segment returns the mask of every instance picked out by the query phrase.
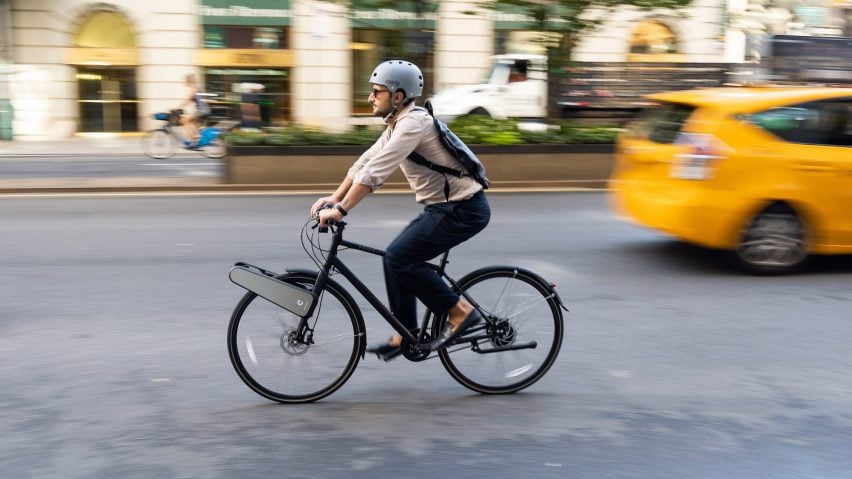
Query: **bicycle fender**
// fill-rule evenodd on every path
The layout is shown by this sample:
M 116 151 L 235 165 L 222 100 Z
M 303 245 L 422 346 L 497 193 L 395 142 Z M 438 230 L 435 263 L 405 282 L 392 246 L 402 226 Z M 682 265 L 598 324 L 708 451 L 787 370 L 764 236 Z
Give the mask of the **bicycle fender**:
M 524 274 L 531 277 L 542 287 L 551 293 L 556 301 L 558 306 L 568 312 L 570 311 L 565 304 L 556 290 L 556 286 L 553 282 L 548 281 L 538 274 L 528 269 L 512 265 L 496 265 L 481 268 L 469 273 L 459 280 L 457 284 L 463 284 L 472 278 L 495 270 L 510 269 Z
M 315 298 L 313 293 L 278 280 L 266 271 L 248 264 L 236 264 L 229 273 L 229 277 L 232 282 L 254 293 L 294 314 L 303 317 L 310 311 Z

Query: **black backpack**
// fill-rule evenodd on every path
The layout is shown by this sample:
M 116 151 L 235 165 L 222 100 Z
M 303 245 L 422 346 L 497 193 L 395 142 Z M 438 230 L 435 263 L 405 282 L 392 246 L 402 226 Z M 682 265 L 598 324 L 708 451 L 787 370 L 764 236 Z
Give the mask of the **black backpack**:
M 475 179 L 485 189 L 489 188 L 490 182 L 486 176 L 484 166 L 476 156 L 462 140 L 448 128 L 446 124 L 435 116 L 430 102 L 426 100 L 425 107 L 432 118 L 442 144 L 451 156 L 461 163 L 465 171 L 455 169 L 433 163 L 416 152 L 412 152 L 407 158 L 415 163 L 446 175 L 449 174 L 461 178 L 466 176 Z M 445 185 L 444 189 L 445 197 L 449 198 L 449 182 L 445 179 Z

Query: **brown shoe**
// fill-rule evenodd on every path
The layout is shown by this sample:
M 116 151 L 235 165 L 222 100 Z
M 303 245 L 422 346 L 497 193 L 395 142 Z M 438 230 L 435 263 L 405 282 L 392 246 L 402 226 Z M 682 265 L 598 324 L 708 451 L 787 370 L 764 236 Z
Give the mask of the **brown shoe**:
M 431 350 L 434 351 L 446 347 L 452 341 L 458 337 L 468 329 L 473 326 L 481 322 L 483 318 L 477 309 L 473 309 L 462 321 L 459 325 L 454 328 L 447 319 L 437 339 L 430 344 Z

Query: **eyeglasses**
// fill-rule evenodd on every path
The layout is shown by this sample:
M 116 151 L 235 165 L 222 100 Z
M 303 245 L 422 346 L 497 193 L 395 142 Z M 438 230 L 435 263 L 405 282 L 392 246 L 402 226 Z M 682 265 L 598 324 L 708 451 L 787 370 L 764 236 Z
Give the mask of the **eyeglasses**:
M 378 96 L 380 93 L 385 92 L 389 92 L 389 90 L 387 89 L 372 89 L 370 94 L 369 95 L 369 96 L 374 98 Z

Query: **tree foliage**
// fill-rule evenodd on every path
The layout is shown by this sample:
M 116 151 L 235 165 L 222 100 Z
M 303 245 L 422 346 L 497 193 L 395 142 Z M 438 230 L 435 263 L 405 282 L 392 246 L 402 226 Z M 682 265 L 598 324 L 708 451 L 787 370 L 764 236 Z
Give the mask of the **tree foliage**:
M 480 0 L 475 3 L 480 9 L 499 11 L 509 11 L 522 14 L 529 19 L 529 30 L 558 33 L 561 41 L 555 43 L 548 43 L 549 56 L 553 66 L 561 65 L 569 60 L 572 51 L 580 39 L 592 32 L 612 17 L 618 8 L 631 7 L 653 11 L 672 11 L 681 9 L 689 5 L 692 0 Z M 404 5 L 406 9 L 420 13 L 434 11 L 437 6 L 437 0 L 409 0 L 401 1 L 379 0 L 352 0 L 348 2 L 350 8 L 359 9 L 376 9 L 380 8 L 397 9 Z
M 595 30 L 612 17 L 617 9 L 625 7 L 634 7 L 645 10 L 677 10 L 687 6 L 692 0 L 527 0 L 496 0 L 478 3 L 480 7 L 500 10 L 506 7 L 521 10 L 530 20 L 530 30 L 559 33 L 562 40 L 556 45 L 551 45 L 550 60 L 560 63 L 568 60 L 573 49 L 582 38 Z

